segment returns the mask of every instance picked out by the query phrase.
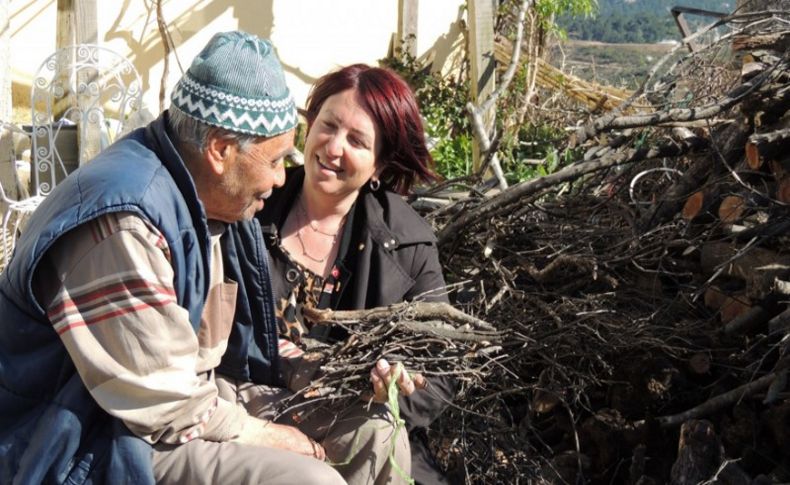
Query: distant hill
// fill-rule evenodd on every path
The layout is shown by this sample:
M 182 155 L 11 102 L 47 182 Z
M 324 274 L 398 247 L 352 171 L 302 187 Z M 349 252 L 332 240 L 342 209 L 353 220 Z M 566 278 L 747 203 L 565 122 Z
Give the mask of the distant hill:
M 577 17 L 568 17 L 559 19 L 559 25 L 566 30 L 570 39 L 591 40 L 614 43 L 648 43 L 680 39 L 680 35 L 670 12 L 671 7 L 679 5 L 721 12 L 731 12 L 734 8 L 735 0 L 599 0 L 598 13 L 591 18 Z M 690 24 L 707 24 L 713 20 L 708 17 L 688 16 Z
M 599 9 L 601 14 L 623 13 L 628 14 L 644 14 L 669 15 L 669 11 L 671 7 L 680 5 L 690 7 L 707 10 L 716 11 L 728 12 L 734 9 L 734 0 L 727 1 L 717 0 L 599 0 Z

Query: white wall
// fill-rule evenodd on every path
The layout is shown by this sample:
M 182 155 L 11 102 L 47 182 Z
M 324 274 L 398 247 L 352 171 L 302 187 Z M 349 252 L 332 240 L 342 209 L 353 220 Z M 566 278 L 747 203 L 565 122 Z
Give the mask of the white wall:
M 303 105 L 313 80 L 334 68 L 356 62 L 375 64 L 387 54 L 398 24 L 398 0 L 164 0 L 163 11 L 184 70 L 192 59 L 214 33 L 225 30 L 242 29 L 271 39 L 277 49 L 285 69 L 288 81 L 298 105 Z M 97 0 L 99 43 L 126 55 L 135 65 L 143 78 L 144 100 L 154 114 L 159 112 L 159 89 L 163 68 L 163 48 L 157 26 L 154 0 Z M 30 79 L 43 59 L 55 49 L 56 17 L 56 0 L 11 0 L 11 71 L 17 86 L 29 89 Z M 464 0 L 423 0 L 419 2 L 417 55 L 422 55 L 432 49 L 440 51 L 459 38 L 459 7 Z M 171 53 L 166 98 L 181 74 L 175 58 Z
M 285 0 L 275 2 L 274 15 L 275 20 L 271 38 L 277 48 L 287 72 L 298 105 L 303 105 L 310 86 L 317 78 L 329 71 L 348 64 L 360 62 L 375 64 L 377 60 L 385 57 L 393 35 L 397 28 L 397 1 L 351 1 L 303 0 L 295 3 Z

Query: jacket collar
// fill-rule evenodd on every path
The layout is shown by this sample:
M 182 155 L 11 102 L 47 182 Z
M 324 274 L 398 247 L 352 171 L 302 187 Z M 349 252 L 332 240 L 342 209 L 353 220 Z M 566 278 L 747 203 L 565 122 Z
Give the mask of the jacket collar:
M 434 233 L 427 223 L 419 224 L 414 224 L 414 218 L 411 214 L 412 210 L 399 194 L 388 191 L 380 190 L 372 193 L 366 185 L 361 191 L 360 195 L 365 211 L 368 229 L 373 240 L 386 247 L 391 246 L 426 243 L 433 243 L 437 241 Z
M 148 145 L 171 176 L 186 204 L 197 239 L 201 245 L 200 257 L 206 274 L 211 266 L 210 235 L 207 218 L 204 207 L 198 196 L 194 182 L 180 154 L 172 142 L 168 128 L 168 122 L 169 112 L 165 111 L 145 128 L 145 138 Z M 196 331 L 200 323 L 201 306 L 199 312 L 190 313 L 190 319 Z M 205 277 L 201 290 L 202 301 L 206 300 L 209 288 L 209 278 Z
M 413 216 L 409 218 L 411 210 L 401 196 L 390 191 L 382 190 L 372 192 L 366 184 L 361 190 L 353 211 L 355 217 L 365 217 L 367 231 L 375 242 L 387 248 L 406 244 L 435 243 L 437 238 L 428 223 L 415 225 Z M 286 170 L 286 181 L 283 187 L 276 189 L 272 195 L 265 203 L 264 209 L 258 215 L 259 220 L 273 221 L 274 224 L 262 225 L 264 234 L 268 237 L 278 237 L 277 228 L 282 226 L 302 187 L 304 180 L 304 167 L 293 167 Z M 355 221 L 347 220 L 347 225 L 350 223 L 356 225 Z M 357 210 L 360 205 L 363 211 Z
M 165 111 L 155 120 L 148 125 L 145 130 L 146 141 L 170 174 L 189 208 L 192 219 L 195 223 L 195 228 L 200 236 L 207 238 L 209 233 L 204 207 L 198 196 L 192 177 L 187 169 L 179 152 L 173 144 L 167 127 L 168 123 L 169 112 Z

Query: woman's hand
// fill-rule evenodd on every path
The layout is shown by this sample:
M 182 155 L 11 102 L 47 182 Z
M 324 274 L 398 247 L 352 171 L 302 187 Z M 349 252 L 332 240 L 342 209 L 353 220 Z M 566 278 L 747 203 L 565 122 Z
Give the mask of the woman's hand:
M 373 401 L 383 403 L 388 401 L 388 389 L 393 379 L 397 378 L 397 384 L 401 394 L 408 396 L 412 394 L 418 389 L 426 388 L 427 382 L 421 374 L 410 375 L 400 362 L 394 365 L 390 365 L 388 361 L 381 358 L 371 370 L 371 380 L 373 391 Z

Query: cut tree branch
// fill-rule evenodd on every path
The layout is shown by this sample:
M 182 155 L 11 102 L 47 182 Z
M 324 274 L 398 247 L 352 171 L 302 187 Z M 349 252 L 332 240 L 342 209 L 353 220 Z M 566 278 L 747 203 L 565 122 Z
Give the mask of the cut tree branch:
M 396 320 L 405 321 L 431 321 L 440 320 L 448 324 L 466 327 L 459 333 L 476 333 L 489 338 L 497 338 L 499 334 L 493 325 L 463 312 L 446 303 L 436 302 L 403 302 L 383 307 L 358 310 L 337 310 L 305 308 L 303 314 L 317 325 L 334 324 L 352 328 L 359 325 L 368 325 L 375 323 L 390 322 Z
M 604 117 L 582 128 L 585 132 L 577 134 L 579 139 L 588 139 L 600 133 L 616 129 L 633 128 L 658 125 L 662 123 L 695 121 L 714 117 L 736 105 L 767 81 L 777 68 L 786 69 L 785 63 L 778 63 L 772 68 L 738 86 L 718 101 L 702 107 L 684 109 L 678 108 L 646 114 L 641 114 L 612 118 Z
M 536 194 L 547 188 L 570 181 L 587 174 L 621 165 L 649 159 L 670 156 L 677 156 L 706 145 L 706 140 L 693 138 L 686 141 L 636 149 L 628 149 L 608 154 L 601 158 L 573 164 L 546 176 L 521 182 L 469 209 L 441 228 L 438 232 L 439 245 L 444 246 L 469 230 L 481 221 L 486 220 L 518 203 L 522 198 Z
M 758 379 L 719 395 L 693 408 L 678 414 L 660 417 L 656 419 L 660 426 L 665 428 L 677 426 L 691 419 L 697 419 L 715 412 L 747 396 L 770 386 L 776 375 L 774 372 Z M 637 425 L 644 424 L 641 420 Z

